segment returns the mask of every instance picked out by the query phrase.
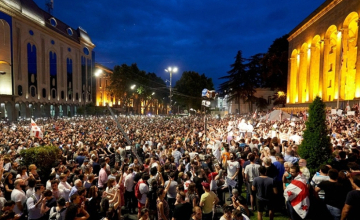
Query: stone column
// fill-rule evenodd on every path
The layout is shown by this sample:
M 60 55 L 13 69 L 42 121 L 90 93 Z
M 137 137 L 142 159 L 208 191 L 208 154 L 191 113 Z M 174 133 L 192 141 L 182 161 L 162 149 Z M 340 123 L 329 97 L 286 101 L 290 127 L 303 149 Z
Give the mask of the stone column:
M 323 79 L 323 95 L 324 101 L 332 101 L 330 100 L 329 99 L 329 95 L 330 95 L 333 97 L 334 97 L 334 94 L 329 94 L 327 90 L 329 82 L 328 81 L 328 71 L 329 65 L 328 63 L 330 47 L 329 48 L 330 43 L 330 39 L 325 39 L 324 42 L 324 53 L 323 58 L 324 56 L 323 63 L 323 73 L 322 71 Z M 335 82 L 334 82 L 332 86 L 335 85 Z
M 291 103 L 292 97 L 291 90 L 290 85 L 291 87 L 290 81 L 291 83 L 291 70 L 292 58 L 290 57 L 288 60 L 288 70 L 287 85 L 287 92 L 286 90 L 287 95 L 287 99 L 286 103 Z M 289 51 L 289 56 L 291 56 L 291 51 L 290 53 Z
M 325 92 L 323 87 L 324 71 L 324 42 L 322 39 L 320 42 L 320 61 L 319 80 L 319 88 L 318 93 L 320 98 L 324 100 L 324 92 Z
M 348 48 L 348 28 L 344 28 L 342 32 L 341 47 L 340 49 L 339 60 L 337 63 L 340 65 L 338 70 L 341 75 L 340 78 L 340 100 L 346 100 L 346 96 L 345 92 L 346 82 L 347 66 Z M 341 52 L 342 54 L 342 59 L 341 56 Z
M 356 87 L 355 98 L 360 98 L 360 29 L 358 26 L 358 31 L 357 48 L 358 46 L 357 50 L 357 54 L 356 71 L 356 84 L 355 82 Z M 359 27 L 359 23 L 358 21 L 358 25 Z

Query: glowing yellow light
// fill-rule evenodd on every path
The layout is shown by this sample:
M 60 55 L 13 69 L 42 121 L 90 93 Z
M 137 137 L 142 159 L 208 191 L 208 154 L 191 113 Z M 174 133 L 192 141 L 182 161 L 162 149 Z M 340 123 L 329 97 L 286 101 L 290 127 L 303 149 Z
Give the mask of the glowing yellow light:
M 278 96 L 281 97 L 285 96 L 285 93 L 282 91 L 278 91 Z
M 342 32 L 340 30 L 337 35 L 338 38 L 340 38 L 342 34 Z

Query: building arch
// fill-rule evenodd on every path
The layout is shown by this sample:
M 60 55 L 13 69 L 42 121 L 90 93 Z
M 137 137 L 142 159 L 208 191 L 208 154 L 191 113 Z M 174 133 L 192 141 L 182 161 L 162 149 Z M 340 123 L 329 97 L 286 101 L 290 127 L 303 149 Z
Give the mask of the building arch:
M 299 102 L 303 103 L 307 101 L 308 101 L 308 92 L 309 94 L 308 87 L 308 50 L 309 48 L 307 43 L 303 43 L 300 50 L 300 55 L 299 74 L 299 84 L 298 82 L 299 88 L 298 87 L 299 95 Z
M 310 85 L 309 86 L 309 101 L 313 101 L 314 100 L 316 96 L 320 96 L 321 89 L 320 88 L 320 69 L 321 49 L 321 39 L 319 35 L 316 35 L 313 39 L 311 43 L 311 47 L 310 51 L 311 55 L 310 64 L 310 72 L 311 80 L 309 80 Z
M 333 100 L 338 98 L 337 90 L 337 86 L 336 79 L 336 67 L 338 39 L 338 31 L 336 25 L 331 25 L 326 32 L 325 36 L 324 49 L 324 57 L 323 80 L 323 90 L 324 94 L 323 99 L 325 101 L 333 101 Z
M 342 66 L 341 73 L 341 77 L 343 88 L 341 91 L 342 96 L 346 100 L 352 100 L 356 97 L 360 97 L 360 85 L 356 86 L 356 67 L 358 52 L 357 53 L 358 47 L 357 43 L 358 41 L 358 34 L 359 28 L 358 26 L 359 16 L 357 12 L 351 12 L 346 18 L 343 24 L 343 37 L 342 41 L 343 45 L 344 57 L 344 62 Z
M 4 19 L 0 19 L 0 52 L 1 50 L 0 57 L 0 68 L 1 72 L 0 77 L 0 94 L 12 95 L 12 81 L 11 60 L 11 36 L 10 27 L 9 23 L 5 20 Z
M 291 54 L 290 63 L 290 98 L 291 96 L 290 101 L 292 103 L 296 103 L 297 101 L 298 103 L 297 81 L 298 83 L 298 52 L 295 48 Z

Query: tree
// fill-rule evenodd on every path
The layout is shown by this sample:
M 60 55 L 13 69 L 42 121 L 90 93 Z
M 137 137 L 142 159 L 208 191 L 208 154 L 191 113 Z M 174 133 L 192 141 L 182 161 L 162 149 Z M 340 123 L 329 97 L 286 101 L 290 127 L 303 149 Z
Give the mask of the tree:
M 262 62 L 264 58 L 265 54 L 261 53 L 259 53 L 252 56 L 247 60 L 249 62 L 245 65 L 246 67 L 247 73 L 251 75 L 253 78 L 254 85 L 256 88 L 260 88 L 265 83 L 262 81 L 262 77 L 266 71 L 266 67 L 264 66 Z
M 214 86 L 211 78 L 206 77 L 205 74 L 200 75 L 199 73 L 192 71 L 185 71 L 175 85 L 174 96 L 173 100 L 178 102 L 180 105 L 184 106 L 188 109 L 192 108 L 197 109 L 201 109 L 201 99 L 202 101 L 201 94 L 202 90 L 205 88 L 209 90 L 213 90 Z
M 266 109 L 268 106 L 268 102 L 265 98 L 261 97 L 260 98 L 256 98 L 256 107 L 260 110 Z
M 280 106 L 285 107 L 286 101 L 286 94 L 282 91 L 280 91 L 276 93 L 273 96 L 272 100 L 274 100 L 273 106 L 274 104 L 274 106 L 277 105 L 282 105 Z
M 267 53 L 263 57 L 261 62 L 265 71 L 262 72 L 262 77 L 263 87 L 271 88 L 273 90 L 277 89 L 281 91 L 286 91 L 287 87 L 288 65 L 288 54 L 289 44 L 287 39 L 289 35 L 285 35 L 280 38 L 277 38 L 269 48 Z
M 220 85 L 220 90 L 225 92 L 223 93 L 228 96 L 229 101 L 236 100 L 238 103 L 238 109 L 240 109 L 240 99 L 244 99 L 246 101 L 252 98 L 255 91 L 255 87 L 257 83 L 256 78 L 257 80 L 257 75 L 252 72 L 247 72 L 247 66 L 245 63 L 246 59 L 242 57 L 242 52 L 239 50 L 235 58 L 235 63 L 231 65 L 231 70 L 226 73 L 229 74 L 218 79 L 224 79 L 228 80 L 224 82 Z
M 307 160 L 307 166 L 312 174 L 313 174 L 318 170 L 319 166 L 327 163 L 331 161 L 332 156 L 332 152 L 331 148 L 330 137 L 328 136 L 329 132 L 326 123 L 326 106 L 324 102 L 318 97 L 316 97 L 312 104 L 309 107 L 309 115 L 303 137 L 304 138 L 298 150 L 300 157 Z
M 114 69 L 113 74 L 110 75 L 110 84 L 107 90 L 110 92 L 111 96 L 115 96 L 122 104 L 124 108 L 125 106 L 127 112 L 129 112 L 129 105 L 131 98 L 134 102 L 133 104 L 135 112 L 140 113 L 141 105 L 141 101 L 145 101 L 145 104 L 147 108 L 153 101 L 158 100 L 162 100 L 159 102 L 164 102 L 162 98 L 166 96 L 166 83 L 159 77 L 154 73 L 146 73 L 146 71 L 140 70 L 137 66 L 137 64 L 133 64 L 129 67 L 127 64 L 123 64 L 120 66 L 115 66 Z M 136 89 L 131 89 L 131 85 L 136 85 Z

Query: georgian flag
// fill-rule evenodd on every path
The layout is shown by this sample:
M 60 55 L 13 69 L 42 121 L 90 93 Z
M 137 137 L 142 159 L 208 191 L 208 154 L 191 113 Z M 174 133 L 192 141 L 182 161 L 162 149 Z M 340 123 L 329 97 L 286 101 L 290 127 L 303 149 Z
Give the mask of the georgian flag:
M 290 202 L 293 208 L 299 216 L 303 219 L 305 218 L 309 210 L 310 202 L 309 197 L 309 193 L 308 189 L 306 185 L 306 179 L 301 177 L 303 176 L 300 173 L 286 188 L 284 192 L 284 194 L 285 200 Z
M 33 120 L 32 118 L 31 120 L 31 124 L 30 137 L 34 137 L 42 139 L 43 138 L 43 134 L 41 130 L 36 124 Z

